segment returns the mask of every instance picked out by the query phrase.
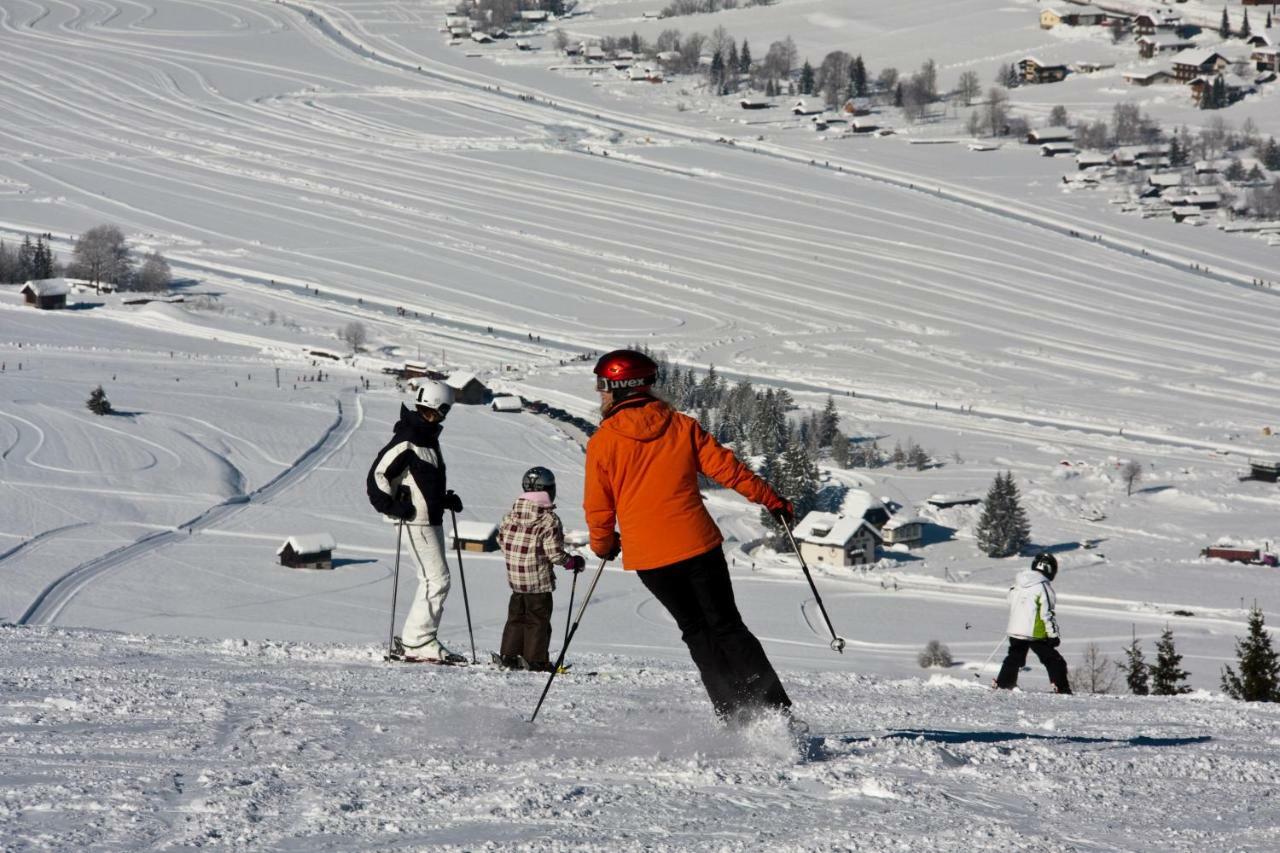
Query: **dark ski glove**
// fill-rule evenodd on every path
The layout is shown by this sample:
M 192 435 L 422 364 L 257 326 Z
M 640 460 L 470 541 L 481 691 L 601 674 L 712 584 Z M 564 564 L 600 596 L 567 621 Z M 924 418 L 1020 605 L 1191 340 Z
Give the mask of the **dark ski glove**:
M 789 501 L 783 499 L 783 503 L 780 507 L 776 508 L 771 511 L 772 516 L 780 523 L 785 525 L 788 529 L 793 528 L 795 523 L 794 512 L 794 505 Z
M 596 555 L 602 559 L 608 561 L 616 560 L 621 551 L 621 536 L 615 532 L 612 543 L 604 550 L 595 550 Z
M 441 503 L 444 509 L 454 513 L 459 513 L 463 511 L 463 504 L 458 495 L 451 490 L 445 492 Z
M 407 486 L 401 486 L 397 491 L 396 500 L 388 514 L 401 521 L 406 522 L 413 520 L 416 514 L 416 510 L 412 502 L 410 490 Z
M 564 568 L 575 573 L 581 572 L 585 567 L 585 559 L 579 555 L 570 555 L 564 564 Z

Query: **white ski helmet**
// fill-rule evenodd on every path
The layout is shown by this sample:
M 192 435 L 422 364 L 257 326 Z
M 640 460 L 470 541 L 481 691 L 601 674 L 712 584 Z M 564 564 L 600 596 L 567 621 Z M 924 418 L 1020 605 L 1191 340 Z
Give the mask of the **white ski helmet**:
M 426 380 L 419 383 L 417 388 L 413 395 L 413 405 L 419 409 L 430 409 L 438 411 L 442 415 L 447 414 L 454 401 L 454 389 L 442 381 Z

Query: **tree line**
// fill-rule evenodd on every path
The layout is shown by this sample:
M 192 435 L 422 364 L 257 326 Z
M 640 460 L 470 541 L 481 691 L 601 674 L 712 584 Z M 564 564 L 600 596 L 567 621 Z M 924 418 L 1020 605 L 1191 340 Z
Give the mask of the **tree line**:
M 153 251 L 143 255 L 139 263 L 121 230 L 113 225 L 100 225 L 86 231 L 77 238 L 70 261 L 65 264 L 60 262 L 50 246 L 52 239 L 50 234 L 37 235 L 34 241 L 28 235 L 13 249 L 0 240 L 0 283 L 10 284 L 64 276 L 85 280 L 96 286 L 110 285 L 118 289 L 149 292 L 162 292 L 170 286 L 173 277 L 168 263 L 161 253 Z

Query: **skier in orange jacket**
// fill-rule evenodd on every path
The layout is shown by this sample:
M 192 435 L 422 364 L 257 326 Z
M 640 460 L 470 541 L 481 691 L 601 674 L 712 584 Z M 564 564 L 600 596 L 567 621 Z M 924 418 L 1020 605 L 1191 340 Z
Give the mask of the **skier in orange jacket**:
M 701 428 L 697 421 L 678 412 L 650 393 L 657 376 L 657 364 L 644 353 L 621 349 L 601 356 L 595 368 L 604 419 L 587 446 L 584 505 L 593 551 L 603 559 L 615 559 L 625 546 L 624 569 L 636 571 L 642 583 L 674 617 L 719 718 L 734 725 L 749 722 L 761 709 L 781 709 L 789 718 L 790 701 L 759 641 L 744 624 L 736 606 L 719 530 L 703 504 L 696 477 L 702 473 L 774 513 L 784 523 L 793 523 L 793 506 Z

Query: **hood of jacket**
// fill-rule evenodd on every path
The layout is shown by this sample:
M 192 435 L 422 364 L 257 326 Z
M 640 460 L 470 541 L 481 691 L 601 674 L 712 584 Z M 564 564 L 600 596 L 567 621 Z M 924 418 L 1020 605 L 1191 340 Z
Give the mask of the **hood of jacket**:
M 509 514 L 510 520 L 521 525 L 531 525 L 547 514 L 553 511 L 553 504 L 548 500 L 544 502 L 523 495 L 515 501 Z M 539 495 L 546 497 L 546 493 L 531 493 Z
M 396 436 L 420 445 L 434 444 L 438 438 L 442 429 L 442 425 L 429 423 L 415 410 L 402 404 L 399 420 L 394 429 Z
M 1040 572 L 1028 569 L 1019 572 L 1015 577 L 1014 583 L 1016 587 L 1023 588 L 1028 588 L 1042 584 L 1047 583 L 1047 578 Z
M 626 400 L 616 405 L 602 423 L 600 429 L 614 432 L 624 437 L 637 441 L 648 442 L 660 438 L 666 431 L 672 420 L 673 411 L 664 401 L 651 398 L 640 402 Z

